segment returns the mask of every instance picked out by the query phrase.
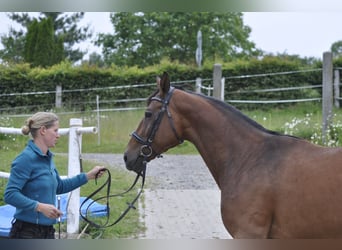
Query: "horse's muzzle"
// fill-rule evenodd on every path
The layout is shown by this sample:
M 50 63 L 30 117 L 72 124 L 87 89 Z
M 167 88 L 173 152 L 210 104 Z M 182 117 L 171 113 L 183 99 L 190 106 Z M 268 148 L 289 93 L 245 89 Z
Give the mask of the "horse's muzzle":
M 144 157 L 140 156 L 137 157 L 133 159 L 129 157 L 128 153 L 126 152 L 125 152 L 123 157 L 125 162 L 126 168 L 131 171 L 133 171 L 137 173 L 139 173 L 144 169 L 144 165 L 147 164 L 143 162 L 145 161 Z

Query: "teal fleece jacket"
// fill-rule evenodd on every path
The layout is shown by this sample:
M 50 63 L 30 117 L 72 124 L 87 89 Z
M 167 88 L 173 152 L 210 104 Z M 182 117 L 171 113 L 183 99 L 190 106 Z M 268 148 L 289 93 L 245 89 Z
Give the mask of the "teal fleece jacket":
M 34 144 L 33 140 L 30 140 L 25 148 L 15 159 L 12 163 L 9 180 L 4 195 L 5 202 L 17 208 L 13 218 L 20 220 L 36 224 L 45 225 L 52 225 L 56 223 L 56 219 L 51 219 L 46 217 L 41 213 L 36 211 L 36 209 L 38 202 L 56 205 L 56 195 L 69 192 L 87 183 L 87 178 L 85 173 L 66 179 L 61 179 L 55 166 L 53 160 L 53 155 L 49 150 L 45 156 L 40 149 Z

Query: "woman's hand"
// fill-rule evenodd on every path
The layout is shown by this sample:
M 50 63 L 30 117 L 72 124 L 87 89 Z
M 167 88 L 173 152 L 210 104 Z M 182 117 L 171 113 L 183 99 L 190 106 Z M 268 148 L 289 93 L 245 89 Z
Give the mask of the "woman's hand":
M 107 169 L 103 166 L 95 166 L 93 169 L 88 172 L 87 172 L 86 176 L 87 174 L 87 179 L 89 180 L 101 177 L 105 171 Z
M 36 208 L 37 211 L 43 214 L 47 217 L 51 219 L 56 219 L 63 215 L 62 211 L 58 209 L 54 206 L 50 204 L 42 203 L 38 203 L 37 207 Z

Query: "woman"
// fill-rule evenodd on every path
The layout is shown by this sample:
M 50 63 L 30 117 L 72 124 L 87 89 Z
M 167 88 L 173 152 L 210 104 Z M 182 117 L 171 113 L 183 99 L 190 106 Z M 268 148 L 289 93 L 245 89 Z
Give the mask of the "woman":
M 69 192 L 81 186 L 90 180 L 99 177 L 103 174 L 103 166 L 96 166 L 87 173 L 82 173 L 71 178 L 61 179 L 55 167 L 53 160 L 53 155 L 48 148 L 54 147 L 59 137 L 58 131 L 59 127 L 58 117 L 54 113 L 44 112 L 38 112 L 26 121 L 26 125 L 22 129 L 22 133 L 26 135 L 31 134 L 33 139 L 29 141 L 26 147 L 16 158 L 12 163 L 11 171 L 9 179 L 4 195 L 5 202 L 17 208 L 16 209 L 9 238 L 40 238 L 55 239 L 53 225 L 62 214 L 60 210 L 55 207 L 56 199 L 56 194 L 60 194 Z

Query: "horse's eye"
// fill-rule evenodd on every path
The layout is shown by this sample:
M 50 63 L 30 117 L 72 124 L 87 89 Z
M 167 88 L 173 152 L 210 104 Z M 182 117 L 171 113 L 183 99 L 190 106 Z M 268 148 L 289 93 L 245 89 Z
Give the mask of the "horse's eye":
M 145 111 L 145 118 L 150 118 L 152 116 L 152 112 L 150 111 Z

